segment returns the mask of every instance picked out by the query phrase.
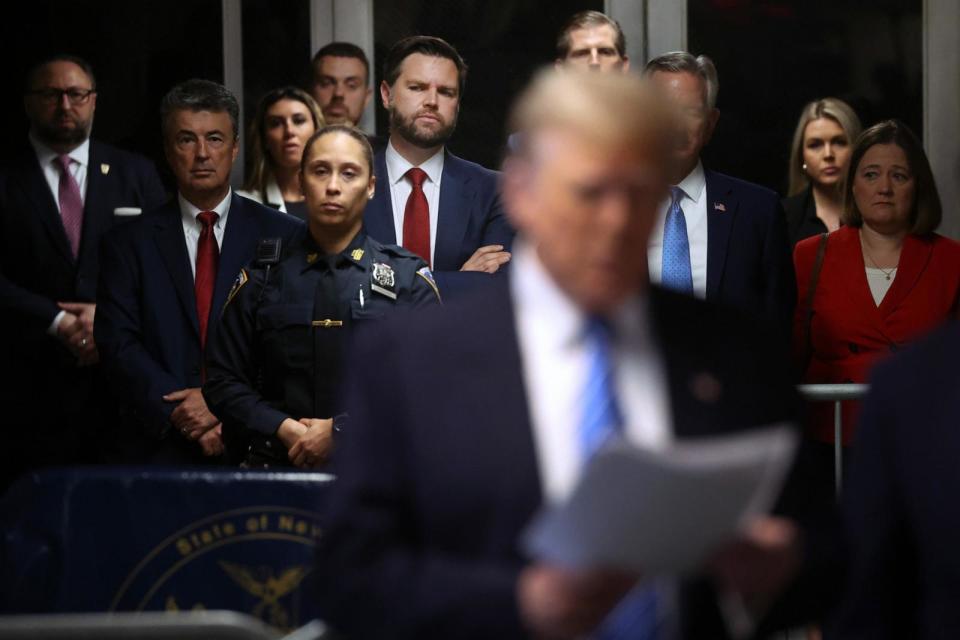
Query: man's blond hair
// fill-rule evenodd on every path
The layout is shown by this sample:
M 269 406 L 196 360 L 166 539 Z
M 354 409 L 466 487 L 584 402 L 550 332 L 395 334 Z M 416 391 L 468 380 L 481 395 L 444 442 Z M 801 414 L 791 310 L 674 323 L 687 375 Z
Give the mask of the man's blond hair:
M 516 150 L 521 155 L 528 153 L 530 141 L 538 131 L 546 129 L 561 130 L 581 135 L 601 145 L 616 148 L 632 145 L 652 145 L 654 153 L 667 157 L 677 130 L 671 109 L 657 90 L 639 77 L 631 74 L 608 74 L 566 69 L 551 69 L 540 72 L 515 104 L 510 120 L 512 131 L 518 132 Z

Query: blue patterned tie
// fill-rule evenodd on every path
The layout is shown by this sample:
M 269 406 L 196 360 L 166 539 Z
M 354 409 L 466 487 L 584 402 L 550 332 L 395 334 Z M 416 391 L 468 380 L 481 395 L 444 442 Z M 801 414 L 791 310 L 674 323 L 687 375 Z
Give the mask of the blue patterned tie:
M 689 244 L 685 218 L 680 203 L 684 196 L 684 192 L 677 186 L 671 188 L 671 204 L 665 221 L 663 237 L 662 272 L 661 282 L 664 287 L 683 293 L 689 294 L 693 292 Z
M 583 461 L 587 461 L 607 440 L 623 435 L 624 420 L 616 395 L 611 345 L 612 337 L 611 327 L 605 319 L 594 317 L 588 321 L 585 337 L 589 361 L 588 374 L 583 396 L 583 414 L 580 432 L 580 449 Z M 619 604 L 604 621 L 594 636 L 595 640 L 655 640 L 657 627 L 656 591 L 651 588 L 634 588 Z

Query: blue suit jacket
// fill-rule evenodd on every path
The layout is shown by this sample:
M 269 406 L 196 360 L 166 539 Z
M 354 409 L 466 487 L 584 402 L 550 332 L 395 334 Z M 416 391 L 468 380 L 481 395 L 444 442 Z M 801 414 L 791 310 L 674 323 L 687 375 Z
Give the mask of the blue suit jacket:
M 455 294 L 489 278 L 486 274 L 459 272 L 460 268 L 480 246 L 499 244 L 510 250 L 514 233 L 505 216 L 499 194 L 499 173 L 459 158 L 445 150 L 444 166 L 441 184 L 437 228 L 433 259 L 431 266 L 441 293 L 445 295 L 452 290 Z M 397 244 L 390 188 L 384 148 L 375 154 L 374 162 L 377 181 L 375 195 L 364 212 L 364 223 L 367 234 L 385 244 Z
M 787 236 L 785 216 L 778 195 L 769 189 L 705 169 L 708 232 L 706 299 L 739 308 L 752 314 L 766 317 L 778 327 L 785 337 L 789 335 L 796 298 L 796 286 L 791 251 Z
M 518 536 L 541 505 L 542 493 L 507 276 L 444 308 L 390 321 L 355 346 L 343 393 L 352 420 L 334 452 L 332 470 L 339 478 L 331 488 L 316 570 L 325 620 L 351 638 L 524 638 L 515 600 L 517 577 L 528 560 L 519 551 Z M 713 435 L 789 419 L 798 405 L 787 373 L 775 350 L 758 341 L 744 316 L 686 296 L 656 290 L 649 295 L 653 331 L 664 358 L 674 424 L 680 437 Z M 723 637 L 714 599 L 703 583 L 689 584 L 683 602 L 699 613 L 687 619 L 686 638 Z M 713 377 L 723 391 L 716 397 L 697 396 L 697 379 Z
M 104 238 L 101 257 L 102 266 L 95 331 L 102 359 L 127 405 L 127 415 L 153 439 L 164 437 L 170 428 L 169 418 L 174 405 L 163 401 L 162 396 L 175 390 L 201 386 L 202 358 L 192 272 L 185 243 L 179 207 L 175 199 L 136 221 L 115 230 Z M 242 267 L 253 259 L 259 239 L 270 237 L 289 238 L 303 226 L 299 220 L 233 194 L 221 251 L 211 310 L 212 317 L 208 327 L 208 342 L 214 340 L 218 327 L 218 319 L 232 285 Z
M 831 637 L 848 639 L 960 638 L 960 511 L 955 504 L 960 489 L 960 393 L 960 326 L 955 323 L 876 367 L 863 408 L 849 479 L 844 487 L 843 508 L 849 567 L 845 593 Z

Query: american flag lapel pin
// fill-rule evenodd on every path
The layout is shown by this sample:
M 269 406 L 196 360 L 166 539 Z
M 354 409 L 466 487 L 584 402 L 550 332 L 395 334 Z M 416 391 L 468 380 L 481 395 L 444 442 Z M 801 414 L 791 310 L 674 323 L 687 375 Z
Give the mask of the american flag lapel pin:
M 714 203 L 713 204 L 713 209 L 716 211 L 722 212 L 726 212 L 726 208 L 724 204 L 721 202 L 716 202 Z

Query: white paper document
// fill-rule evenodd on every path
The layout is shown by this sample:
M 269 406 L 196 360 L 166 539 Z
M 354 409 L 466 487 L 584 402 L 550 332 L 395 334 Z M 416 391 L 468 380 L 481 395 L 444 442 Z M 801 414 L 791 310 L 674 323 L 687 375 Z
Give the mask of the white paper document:
M 788 425 L 778 425 L 728 436 L 682 441 L 663 451 L 644 450 L 619 441 L 594 454 L 573 492 L 564 502 L 544 508 L 534 519 L 521 538 L 525 551 L 533 557 L 572 567 L 606 567 L 638 572 L 646 576 L 686 573 L 698 568 L 709 552 L 735 534 L 750 517 L 768 511 L 778 495 L 798 443 L 796 431 Z

